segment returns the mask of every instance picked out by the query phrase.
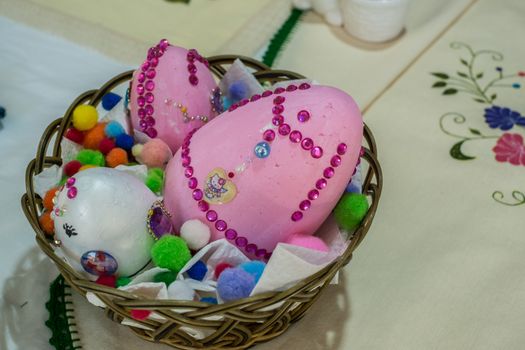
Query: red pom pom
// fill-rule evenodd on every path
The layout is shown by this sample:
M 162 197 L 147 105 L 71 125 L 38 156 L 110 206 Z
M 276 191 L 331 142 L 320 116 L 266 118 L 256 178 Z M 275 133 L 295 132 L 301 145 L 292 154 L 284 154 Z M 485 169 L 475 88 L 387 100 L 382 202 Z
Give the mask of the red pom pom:
M 114 288 L 116 287 L 116 281 L 117 279 L 115 275 L 102 275 L 101 277 L 100 275 L 96 281 L 98 284 Z
M 64 136 L 68 139 L 78 144 L 82 144 L 84 140 L 84 133 L 74 128 L 69 128 L 66 132 Z
M 147 310 L 132 309 L 130 312 L 131 316 L 132 317 L 137 320 L 144 320 L 148 318 L 151 313 L 151 311 Z
M 115 142 L 113 139 L 107 138 L 105 138 L 100 142 L 98 147 L 100 152 L 105 155 L 109 153 L 110 151 L 116 147 Z
M 225 269 L 230 268 L 233 266 L 227 263 L 220 263 L 216 265 L 214 272 L 215 277 L 218 278 L 219 278 L 220 275 Z
M 70 177 L 76 174 L 82 166 L 82 165 L 78 160 L 74 160 L 69 162 L 64 166 L 64 172 L 66 175 L 66 176 Z

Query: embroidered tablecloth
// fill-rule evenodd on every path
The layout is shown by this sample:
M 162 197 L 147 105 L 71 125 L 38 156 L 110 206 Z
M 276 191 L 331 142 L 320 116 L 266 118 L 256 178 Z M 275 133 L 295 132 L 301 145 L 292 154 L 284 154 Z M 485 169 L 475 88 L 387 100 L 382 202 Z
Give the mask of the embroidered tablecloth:
M 379 64 L 347 67 L 344 61 L 331 61 L 324 73 L 317 68 L 320 59 L 294 48 L 294 40 L 301 40 L 301 26 L 276 66 L 286 68 L 290 50 L 304 59 L 293 69 L 313 76 L 320 81 L 340 85 L 355 95 L 361 106 L 367 106 L 365 118 L 377 137 L 385 178 L 382 201 L 371 231 L 349 266 L 342 271 L 342 283 L 327 290 L 302 320 L 282 336 L 256 348 L 277 349 L 522 349 L 525 339 L 522 329 L 525 310 L 525 261 L 524 211 L 525 203 L 524 91 L 525 49 L 518 34 L 525 32 L 525 4 L 510 0 L 479 0 L 394 83 L 377 73 L 373 79 L 384 79 L 383 84 L 368 81 L 354 70 L 374 72 Z M 23 118 L 0 132 L 0 146 L 13 148 L 28 143 L 36 144 L 41 128 L 62 111 L 77 91 L 84 91 L 123 67 L 76 47 L 78 57 L 64 51 L 65 57 L 78 60 L 64 68 L 70 75 L 84 70 L 83 81 L 47 75 L 46 70 L 31 66 L 26 75 L 13 77 L 29 68 L 14 69 L 16 58 L 21 59 L 24 49 L 20 48 L 1 71 L 4 77 L 15 83 L 8 91 L 1 82 L 0 97 L 10 100 L 21 99 L 18 89 L 40 104 L 38 109 L 22 103 L 15 109 Z M 139 349 L 148 345 L 132 336 L 129 330 L 107 321 L 101 313 L 74 295 L 75 313 L 83 348 Z M 34 267 L 29 275 L 42 277 L 9 289 L 11 334 L 17 323 L 37 316 L 39 294 L 24 299 L 26 290 L 40 290 L 49 280 Z M 33 234 L 27 226 L 22 226 L 16 205 L 18 191 L 12 190 L 2 199 L 12 225 L 3 217 L 2 232 L 20 231 L 17 227 L 26 228 L 6 266 L 3 277 L 21 272 L 16 257 L 24 262 L 35 253 L 21 254 L 21 244 L 31 244 Z M 14 188 L 9 179 L 17 179 L 18 189 L 23 185 L 23 166 L 33 154 L 34 147 L 8 159 L 21 168 L 15 171 L 5 167 L 1 170 L 2 189 Z M 2 19 L 0 26 L 2 33 L 22 35 L 27 40 L 29 31 Z M 62 41 L 50 40 L 39 33 L 42 46 L 34 53 L 51 56 L 45 45 L 67 46 Z M 41 340 L 45 332 L 41 331 L 23 349 L 44 349 Z M 395 61 L 396 67 L 381 71 L 391 79 L 404 67 Z M 35 126 L 22 127 L 31 123 L 30 114 L 38 112 L 44 115 Z M 2 143 L 3 132 L 15 129 L 22 139 L 11 137 Z M 357 74 L 351 79 L 338 79 L 333 71 Z M 90 71 L 82 67 L 83 54 L 93 66 Z M 414 36 L 417 30 L 436 23 L 431 20 L 413 28 Z M 44 88 L 51 92 L 50 83 L 54 88 L 48 97 L 39 93 Z M 385 58 L 403 39 L 384 51 Z M 456 14 L 466 6 L 455 2 Z M 32 267 L 44 263 L 35 258 Z M 26 306 L 32 306 L 35 311 L 24 312 Z M 310 66 L 304 57 L 313 57 Z M 39 81 L 30 74 L 40 74 Z M 430 44 L 435 35 L 426 40 Z

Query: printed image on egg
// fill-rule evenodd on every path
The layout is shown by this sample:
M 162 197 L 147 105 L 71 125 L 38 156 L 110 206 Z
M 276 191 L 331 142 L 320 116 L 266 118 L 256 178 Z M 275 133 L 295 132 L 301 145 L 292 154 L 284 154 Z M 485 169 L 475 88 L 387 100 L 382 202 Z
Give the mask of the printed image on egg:
M 130 100 L 129 104 L 131 120 L 134 129 L 147 135 L 151 138 L 158 138 L 166 142 L 173 153 L 179 149 L 185 137 L 192 129 L 201 127 L 221 112 L 220 91 L 208 66 L 208 62 L 194 49 L 189 50 L 171 45 L 164 39 L 155 46 L 149 49 L 146 60 L 134 73 L 130 87 Z
M 363 122 L 358 106 L 348 94 L 335 88 L 304 83 L 297 86 L 280 87 L 252 97 L 249 102 L 234 105 L 226 112 L 203 127 L 189 134 L 188 139 L 167 166 L 164 199 L 165 206 L 172 215 L 172 221 L 176 231 L 186 220 L 199 219 L 210 227 L 213 240 L 225 238 L 253 258 L 268 259 L 278 242 L 286 242 L 293 235 L 313 235 L 327 218 L 344 192 L 358 161 L 363 133 Z
M 58 193 L 53 211 L 56 238 L 61 241 L 61 251 L 73 268 L 78 271 L 88 273 L 92 279 L 102 275 L 131 276 L 143 268 L 150 260 L 150 249 L 154 241 L 147 229 L 146 220 L 147 214 L 156 197 L 140 180 L 129 174 L 110 168 L 92 168 L 83 171 L 68 179 L 62 190 Z

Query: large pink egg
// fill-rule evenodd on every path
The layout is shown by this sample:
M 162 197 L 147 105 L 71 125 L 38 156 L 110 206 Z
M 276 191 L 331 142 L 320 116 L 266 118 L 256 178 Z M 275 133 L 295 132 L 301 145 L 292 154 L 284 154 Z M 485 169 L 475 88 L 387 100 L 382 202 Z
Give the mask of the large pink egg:
M 190 133 L 182 147 L 168 165 L 166 172 L 165 195 L 165 204 L 177 229 L 188 219 L 198 219 L 206 223 L 212 230 L 212 239 L 226 238 L 251 256 L 259 258 L 268 258 L 278 242 L 284 241 L 292 234 L 313 234 L 328 216 L 342 194 L 351 177 L 359 156 L 362 138 L 363 124 L 360 112 L 354 100 L 344 92 L 331 87 L 302 84 L 263 93 L 241 103 L 197 131 Z
M 130 101 L 129 106 L 133 128 L 142 132 L 153 138 L 159 138 L 167 143 L 173 152 L 179 148 L 184 138 L 190 130 L 200 127 L 216 115 L 212 98 L 219 99 L 217 85 L 209 69 L 207 61 L 194 50 L 187 50 L 183 48 L 169 45 L 166 40 L 162 40 L 159 44 L 149 49 L 147 58 L 141 66 L 134 73 L 130 90 Z

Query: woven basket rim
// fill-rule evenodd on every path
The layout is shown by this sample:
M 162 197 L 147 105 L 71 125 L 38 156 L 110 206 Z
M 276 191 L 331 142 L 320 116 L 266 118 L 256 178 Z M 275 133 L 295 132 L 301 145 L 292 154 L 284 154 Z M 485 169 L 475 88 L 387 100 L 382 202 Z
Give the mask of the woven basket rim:
M 370 209 L 358 228 L 349 238 L 350 243 L 344 253 L 318 272 L 299 282 L 286 290 L 267 292 L 231 302 L 216 305 L 195 301 L 141 299 L 128 292 L 100 285 L 88 280 L 75 271 L 54 252 L 52 240 L 46 237 L 39 224 L 38 218 L 42 210 L 42 200 L 33 190 L 33 176 L 39 173 L 45 168 L 54 164 L 62 165 L 60 141 L 69 125 L 73 110 L 78 104 L 87 103 L 95 106 L 99 104 L 104 94 L 131 79 L 133 71 L 129 70 L 114 77 L 97 89 L 87 91 L 75 99 L 62 117 L 55 120 L 46 128 L 38 145 L 36 157 L 28 165 L 26 171 L 26 192 L 22 197 L 22 208 L 36 235 L 37 243 L 44 253 L 51 258 L 70 286 L 85 296 L 88 291 L 97 295 L 106 305 L 106 313 L 115 320 L 131 317 L 122 310 L 139 309 L 152 309 L 168 318 L 176 320 L 177 316 L 171 310 L 175 308 L 186 308 L 195 309 L 184 316 L 198 319 L 233 310 L 243 309 L 244 313 L 271 306 L 302 293 L 309 288 L 321 283 L 321 291 L 330 282 L 335 273 L 350 261 L 353 252 L 363 240 L 372 222 L 377 209 L 382 187 L 382 173 L 377 157 L 377 148 L 372 133 L 364 123 L 364 140 L 367 146 L 362 157 L 368 164 L 368 170 L 363 182 L 363 193 L 371 197 Z M 230 64 L 236 59 L 240 59 L 245 65 L 254 70 L 253 75 L 261 82 L 267 81 L 274 82 L 293 79 L 304 79 L 302 75 L 287 70 L 273 70 L 257 60 L 242 56 L 222 55 L 208 58 L 211 71 L 219 78 L 226 72 L 224 65 Z M 161 341 L 181 349 L 187 348 L 179 344 L 175 345 L 162 338 L 146 335 L 132 328 L 141 337 L 150 341 Z M 249 340 L 241 344 L 239 348 L 244 348 L 255 342 L 267 340 L 281 334 L 276 332 L 256 340 Z M 159 325 L 144 319 L 140 324 L 154 328 Z M 306 305 L 307 310 L 319 294 L 320 289 Z M 55 141 L 51 153 L 47 155 L 53 137 Z M 174 332 L 176 336 L 183 339 L 185 335 Z M 242 314 L 244 318 L 249 319 L 248 315 Z M 306 310 L 295 318 L 300 318 Z M 199 342 L 195 346 L 200 348 Z M 180 341 L 189 341 L 187 338 Z M 159 336 L 157 331 L 154 335 Z

